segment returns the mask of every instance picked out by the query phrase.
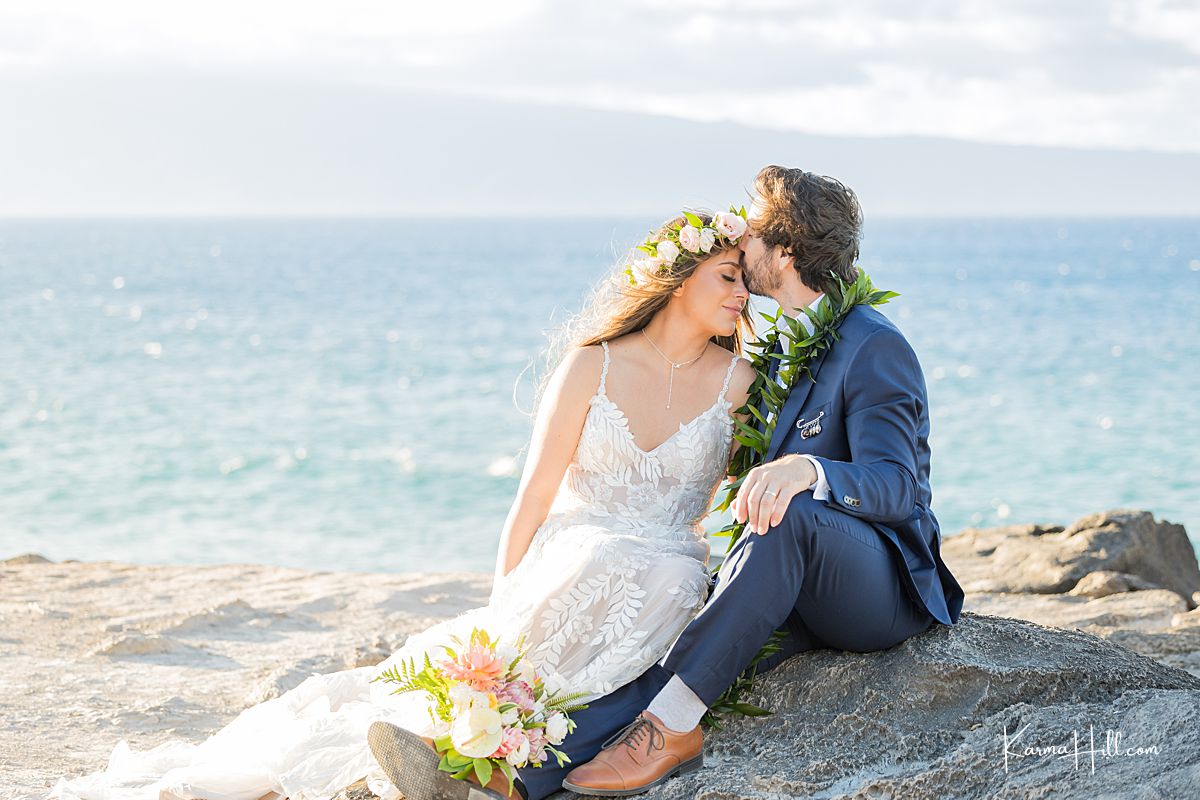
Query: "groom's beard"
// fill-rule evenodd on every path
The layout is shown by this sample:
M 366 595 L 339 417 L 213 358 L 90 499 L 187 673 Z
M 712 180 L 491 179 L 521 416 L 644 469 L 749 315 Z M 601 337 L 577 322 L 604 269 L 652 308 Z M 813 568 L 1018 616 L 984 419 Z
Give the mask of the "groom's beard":
M 770 256 L 769 252 L 764 252 L 758 259 L 746 259 L 743 277 L 747 290 L 753 295 L 768 297 L 782 286 L 782 277 L 777 270 L 771 269 L 768 263 Z

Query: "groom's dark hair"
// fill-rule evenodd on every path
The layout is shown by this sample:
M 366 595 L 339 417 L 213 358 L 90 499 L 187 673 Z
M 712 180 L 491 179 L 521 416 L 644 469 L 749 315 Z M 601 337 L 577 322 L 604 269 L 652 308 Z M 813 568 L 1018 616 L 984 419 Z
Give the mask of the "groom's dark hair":
M 811 289 L 828 292 L 835 286 L 831 272 L 848 284 L 857 278 L 855 263 L 858 257 L 862 223 L 862 212 L 855 193 L 837 180 L 802 170 L 771 165 L 763 168 L 756 177 L 755 190 L 762 208 L 755 222 L 755 231 L 767 246 L 783 246 L 784 252 L 794 257 L 794 264 L 801 281 Z

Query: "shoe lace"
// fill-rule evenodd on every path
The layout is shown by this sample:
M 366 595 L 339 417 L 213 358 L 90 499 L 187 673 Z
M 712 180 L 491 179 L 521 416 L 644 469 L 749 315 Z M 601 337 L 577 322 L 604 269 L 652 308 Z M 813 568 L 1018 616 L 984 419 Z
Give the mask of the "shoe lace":
M 647 754 L 651 754 L 656 749 L 660 750 L 665 749 L 665 737 L 655 724 L 646 717 L 639 715 L 639 717 L 612 736 L 602 745 L 601 749 L 607 749 L 618 744 L 624 744 L 631 749 L 636 750 L 642 745 L 643 741 L 648 739 Z

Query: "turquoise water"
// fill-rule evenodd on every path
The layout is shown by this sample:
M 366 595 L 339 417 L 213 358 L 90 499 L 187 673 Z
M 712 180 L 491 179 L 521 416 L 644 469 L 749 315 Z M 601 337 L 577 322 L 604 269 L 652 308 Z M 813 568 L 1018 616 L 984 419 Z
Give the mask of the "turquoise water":
M 33 550 L 50 558 L 161 563 L 259 562 L 315 568 L 383 571 L 491 569 L 500 529 L 516 486 L 529 431 L 530 374 L 520 374 L 586 289 L 653 220 L 214 220 L 0 221 L 0 558 Z M 862 261 L 878 285 L 903 293 L 883 310 L 907 333 L 924 364 L 931 400 L 934 507 L 948 535 L 966 526 L 1029 522 L 1066 523 L 1081 515 L 1116 506 L 1144 507 L 1200 535 L 1200 225 L 1194 220 L 879 221 L 867 225 Z

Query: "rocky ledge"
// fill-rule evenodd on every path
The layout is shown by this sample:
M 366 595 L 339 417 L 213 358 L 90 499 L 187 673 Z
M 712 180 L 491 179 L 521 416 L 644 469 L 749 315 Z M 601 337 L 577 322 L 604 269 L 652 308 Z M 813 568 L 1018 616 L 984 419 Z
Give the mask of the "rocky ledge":
M 643 796 L 650 800 L 735 800 L 739 798 L 1194 798 L 1200 781 L 1200 570 L 1184 529 L 1141 511 L 1114 511 L 1082 518 L 1068 527 L 1020 526 L 963 532 L 945 540 L 942 553 L 968 594 L 959 624 L 934 628 L 886 651 L 863 653 L 823 650 L 797 655 L 760 679 L 752 701 L 775 711 L 763 719 L 733 719 L 706 739 L 706 769 L 671 781 Z M 19 712 L 20 747 L 0 748 L 0 761 L 30 789 L 68 765 L 97 769 L 114 741 L 133 732 L 144 747 L 175 734 L 198 741 L 247 704 L 289 689 L 307 674 L 379 661 L 410 632 L 486 599 L 486 576 L 399 576 L 316 573 L 239 565 L 193 568 L 52 564 L 34 558 L 0 563 L 0 572 L 17 594 L 0 611 L 12 623 L 4 664 L 27 676 L 45 675 L 45 687 L 0 699 L 0 710 Z M 57 744 L 68 724 L 93 744 L 67 753 Z M 288 653 L 331 653 L 330 658 L 287 667 Z M 206 692 L 189 694 L 197 663 L 210 679 Z M 366 800 L 370 793 L 360 783 L 341 792 L 342 800 Z M 149 581 L 172 588 L 154 595 L 141 588 Z M 201 598 L 219 606 L 183 613 Z M 140 597 L 136 614 L 116 601 Z M 130 706 L 147 710 L 130 718 Z M 95 691 L 102 674 L 106 691 Z
M 760 679 L 753 700 L 775 712 L 766 719 L 734 719 L 706 739 L 706 769 L 674 780 L 644 795 L 647 800 L 739 800 L 743 798 L 893 798 L 906 800 L 1014 797 L 1081 798 L 1195 798 L 1200 779 L 1200 635 L 1200 568 L 1183 527 L 1156 521 L 1149 512 L 1121 510 L 1089 516 L 1067 527 L 1021 526 L 965 531 L 944 541 L 943 555 L 967 593 L 964 612 L 956 626 L 938 626 L 887 651 L 860 653 L 825 650 L 797 655 Z M 361 786 L 345 793 L 349 800 L 371 796 Z
M 1113 511 L 1084 518 L 1065 528 L 1029 526 L 965 531 L 944 541 L 943 555 L 967 593 L 965 611 L 956 626 L 937 626 L 885 652 L 859 653 L 825 650 L 797 655 L 760 679 L 755 700 L 776 713 L 762 720 L 737 719 L 707 738 L 706 769 L 675 780 L 644 796 L 649 800 L 732 800 L 736 798 L 981 798 L 1012 797 L 1095 798 L 1186 798 L 1200 789 L 1200 611 L 1195 610 L 1200 577 L 1194 550 L 1181 526 L 1157 521 L 1145 511 Z

